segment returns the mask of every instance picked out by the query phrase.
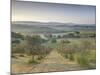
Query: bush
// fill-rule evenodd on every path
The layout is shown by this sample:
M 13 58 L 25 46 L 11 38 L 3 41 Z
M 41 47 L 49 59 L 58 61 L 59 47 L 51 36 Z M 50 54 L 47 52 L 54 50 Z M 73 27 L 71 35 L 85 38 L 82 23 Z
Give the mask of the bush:
M 62 36 L 58 35 L 57 39 L 58 38 L 62 38 Z
M 25 56 L 21 54 L 18 56 L 23 57 Z
M 68 58 L 68 54 L 65 54 L 65 58 Z
M 80 34 L 80 32 L 79 31 L 75 31 L 76 34 Z
M 70 60 L 74 60 L 74 55 L 72 54 L 70 54 L 69 58 Z
M 38 64 L 38 62 L 36 60 L 32 59 L 31 59 L 27 62 L 30 64 Z
M 23 35 L 19 33 L 11 32 L 11 36 L 12 38 L 16 38 L 19 39 L 17 38 L 24 40 L 24 36 Z
M 16 59 L 18 58 L 14 55 L 11 55 L 12 58 L 16 58 Z
M 36 59 L 39 60 L 40 60 L 44 58 L 43 56 L 40 56 Z

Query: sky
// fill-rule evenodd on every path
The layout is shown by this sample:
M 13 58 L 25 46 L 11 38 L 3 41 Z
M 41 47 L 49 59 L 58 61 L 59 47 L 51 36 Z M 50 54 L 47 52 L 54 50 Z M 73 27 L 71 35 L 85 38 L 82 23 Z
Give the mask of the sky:
M 20 1 L 12 0 L 12 21 L 33 21 L 48 22 L 55 22 L 70 23 L 86 24 L 95 24 L 96 14 L 96 8 L 95 6 L 83 5 L 79 5 L 65 4 L 49 3 L 45 3 L 26 1 Z

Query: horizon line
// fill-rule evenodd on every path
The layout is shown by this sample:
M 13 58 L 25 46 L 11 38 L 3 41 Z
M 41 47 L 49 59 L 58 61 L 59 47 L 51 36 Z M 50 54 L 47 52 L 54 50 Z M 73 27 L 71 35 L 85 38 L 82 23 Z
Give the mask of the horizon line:
M 69 24 L 67 23 L 72 24 L 86 24 L 84 23 L 80 23 L 68 22 L 63 22 L 51 21 L 10 21 L 13 22 L 34 22 L 47 23 L 65 23 Z M 92 24 L 94 25 L 96 25 L 96 23 Z M 91 24 L 87 24 L 90 25 L 91 25 Z

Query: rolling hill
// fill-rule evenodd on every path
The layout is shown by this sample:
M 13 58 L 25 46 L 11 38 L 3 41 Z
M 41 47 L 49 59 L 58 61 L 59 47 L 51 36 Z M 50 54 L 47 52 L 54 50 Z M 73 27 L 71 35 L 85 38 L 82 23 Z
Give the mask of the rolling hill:
M 69 31 L 85 31 L 83 30 L 88 31 L 95 31 L 96 29 L 96 25 L 92 24 L 91 25 L 89 24 L 80 24 L 70 23 L 66 23 L 52 22 L 40 22 L 26 21 L 14 21 L 16 22 L 12 22 L 11 29 L 11 31 L 15 32 L 26 33 L 59 33 Z

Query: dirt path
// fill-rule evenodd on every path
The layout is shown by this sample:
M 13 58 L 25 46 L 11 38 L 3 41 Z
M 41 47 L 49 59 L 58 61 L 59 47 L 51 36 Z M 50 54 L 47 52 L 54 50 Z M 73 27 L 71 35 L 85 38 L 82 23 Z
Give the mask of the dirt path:
M 67 59 L 66 59 L 62 56 L 55 50 L 52 51 L 52 52 L 43 59 L 41 63 L 34 66 L 35 65 L 25 65 L 17 64 L 13 64 L 12 69 L 14 73 L 30 73 L 43 72 L 58 71 L 67 71 L 76 70 L 80 70 L 81 69 L 79 65 L 78 64 Z
M 58 51 L 53 50 L 50 54 L 46 56 L 46 57 L 41 63 L 37 65 L 38 66 L 30 71 L 31 72 L 43 72 L 56 71 L 66 71 L 73 70 L 77 70 L 82 69 L 80 67 L 77 63 L 70 61 L 67 59 L 66 59 L 57 52 Z

